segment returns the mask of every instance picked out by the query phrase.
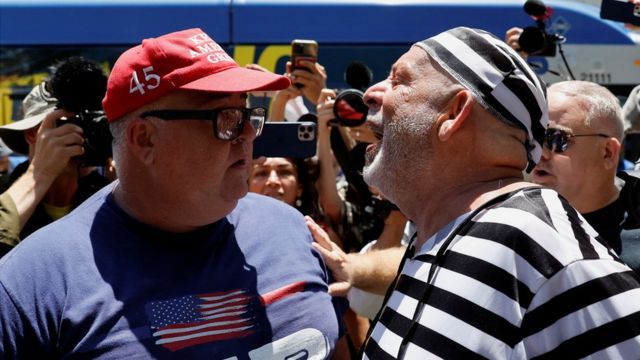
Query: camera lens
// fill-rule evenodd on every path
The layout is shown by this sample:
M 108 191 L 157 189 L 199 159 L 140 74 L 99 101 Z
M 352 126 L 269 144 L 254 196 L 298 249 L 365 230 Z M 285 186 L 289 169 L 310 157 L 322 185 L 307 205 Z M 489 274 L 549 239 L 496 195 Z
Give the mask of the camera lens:
M 535 27 L 526 27 L 520 36 L 519 41 L 520 48 L 524 51 L 529 54 L 534 54 L 540 52 L 545 48 L 547 44 L 546 37 L 543 31 Z
M 366 120 L 368 108 L 363 99 L 363 94 L 361 91 L 354 89 L 349 89 L 340 91 L 335 100 L 333 111 L 338 123 L 343 126 L 358 126 L 364 123 Z

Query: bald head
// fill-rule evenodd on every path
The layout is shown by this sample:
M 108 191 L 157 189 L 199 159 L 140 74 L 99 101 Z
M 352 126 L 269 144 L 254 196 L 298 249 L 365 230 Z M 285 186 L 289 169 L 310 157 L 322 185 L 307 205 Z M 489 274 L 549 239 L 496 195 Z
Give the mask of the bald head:
M 622 117 L 622 113 L 619 101 L 609 90 L 602 86 L 595 83 L 584 81 L 564 81 L 550 85 L 549 90 L 550 98 L 554 94 L 561 94 L 570 98 L 574 102 L 575 106 L 580 108 L 585 114 L 584 125 L 605 133 L 621 141 L 624 135 L 624 125 Z

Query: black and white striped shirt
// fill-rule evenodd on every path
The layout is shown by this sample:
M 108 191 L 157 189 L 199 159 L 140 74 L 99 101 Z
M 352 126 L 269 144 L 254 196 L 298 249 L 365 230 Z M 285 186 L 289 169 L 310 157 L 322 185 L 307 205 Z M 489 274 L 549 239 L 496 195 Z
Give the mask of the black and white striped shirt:
M 572 207 L 552 189 L 528 188 L 514 192 L 503 201 L 479 212 L 468 221 L 463 222 L 458 219 L 428 241 L 416 255 L 405 261 L 399 278 L 365 346 L 364 359 L 432 359 L 477 359 L 579 358 L 583 357 L 633 359 L 640 359 L 640 279 L 610 251 L 596 233 Z M 435 269 L 430 287 L 426 283 L 429 271 L 438 251 L 452 231 L 454 237 Z

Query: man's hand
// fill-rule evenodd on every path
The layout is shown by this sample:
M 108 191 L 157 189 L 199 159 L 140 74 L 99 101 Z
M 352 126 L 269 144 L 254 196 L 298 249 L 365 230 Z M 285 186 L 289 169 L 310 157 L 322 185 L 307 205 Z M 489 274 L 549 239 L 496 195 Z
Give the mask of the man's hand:
M 291 72 L 291 80 L 304 86 L 300 89 L 302 93 L 311 103 L 316 104 L 321 92 L 321 90 L 325 88 L 326 84 L 327 75 L 324 67 L 318 63 L 307 61 L 301 61 L 299 65 L 306 67 L 309 71 L 302 69 L 296 69 Z
M 627 29 L 635 31 L 640 31 L 640 26 L 633 25 L 628 23 L 624 23 L 626 24 L 624 25 Z M 637 5 L 640 5 L 640 0 L 629 0 L 627 1 Z
M 44 119 L 37 133 L 35 147 L 35 151 L 31 160 L 30 169 L 34 174 L 37 181 L 53 181 L 65 168 L 72 157 L 84 154 L 82 130 L 79 126 L 72 124 L 66 124 L 62 126 L 56 127 L 56 120 L 62 117 L 69 117 L 73 114 L 61 109 L 50 112 Z
M 18 214 L 21 229 L 31 216 L 37 205 L 45 196 L 54 182 L 69 164 L 71 157 L 83 154 L 83 145 L 82 129 L 75 125 L 69 124 L 58 127 L 55 126 L 55 121 L 64 116 L 71 116 L 72 114 L 63 110 L 54 110 L 45 117 L 35 135 L 26 135 L 30 142 L 35 141 L 35 151 L 26 172 L 11 185 L 7 192 L 15 204 Z
M 320 94 L 317 100 L 317 105 L 316 110 L 318 121 L 318 128 L 324 130 L 328 129 L 329 125 L 329 121 L 335 118 L 333 111 L 334 104 L 336 95 L 335 91 L 328 89 L 322 89 Z
M 346 296 L 351 287 L 354 287 L 377 294 L 384 295 L 387 289 L 394 279 L 406 248 L 400 245 L 379 250 L 374 250 L 361 254 L 357 253 L 347 254 L 336 244 L 329 239 L 329 235 L 307 215 L 305 219 L 315 241 L 312 245 L 321 255 L 336 281 L 329 285 L 329 294 L 333 296 Z
M 526 60 L 528 58 L 528 54 L 520 49 L 519 39 L 524 29 L 517 27 L 511 27 L 505 34 L 505 43 L 509 45 L 513 49 L 518 52 L 521 57 Z
M 335 282 L 329 285 L 329 295 L 336 296 L 345 297 L 351 286 L 350 281 L 349 254 L 347 254 L 336 244 L 329 239 L 329 235 L 309 216 L 305 216 L 306 223 L 315 241 L 312 245 L 320 254 L 334 277 Z

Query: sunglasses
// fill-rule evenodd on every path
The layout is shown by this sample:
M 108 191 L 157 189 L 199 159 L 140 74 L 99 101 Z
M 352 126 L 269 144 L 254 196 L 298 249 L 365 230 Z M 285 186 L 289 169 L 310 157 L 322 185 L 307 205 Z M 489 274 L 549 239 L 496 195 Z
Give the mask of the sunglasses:
M 251 108 L 236 108 L 231 107 L 209 110 L 153 110 L 141 114 L 141 118 L 150 117 L 156 117 L 163 120 L 205 120 L 213 122 L 214 136 L 218 139 L 228 141 L 232 141 L 238 138 L 243 132 L 245 123 L 249 122 L 256 132 L 256 136 L 260 136 L 262 131 L 266 116 L 266 109 L 261 107 Z
M 544 143 L 547 148 L 557 153 L 562 153 L 568 148 L 569 142 L 571 138 L 584 137 L 592 137 L 596 136 L 599 137 L 608 138 L 611 136 L 604 134 L 600 133 L 590 134 L 581 134 L 577 135 L 573 134 L 570 134 L 563 130 L 556 128 L 548 128 L 545 132 Z

